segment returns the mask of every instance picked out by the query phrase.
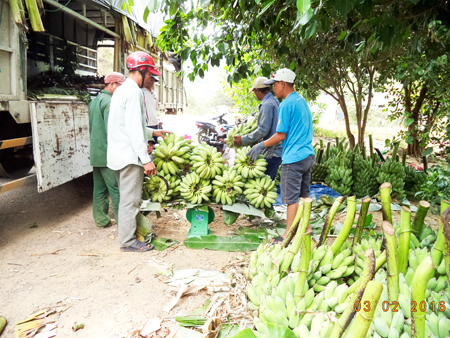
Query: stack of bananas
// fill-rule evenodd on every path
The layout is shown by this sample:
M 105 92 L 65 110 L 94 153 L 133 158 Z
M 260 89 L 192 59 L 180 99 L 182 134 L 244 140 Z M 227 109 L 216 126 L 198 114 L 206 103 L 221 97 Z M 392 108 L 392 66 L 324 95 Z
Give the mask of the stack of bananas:
M 264 176 L 265 171 L 267 166 L 267 163 L 263 155 L 259 155 L 256 161 L 254 162 L 247 156 L 247 152 L 252 148 L 248 146 L 237 150 L 236 155 L 235 164 L 233 168 L 240 175 L 245 179 L 250 178 L 255 178 L 259 177 Z
M 378 155 L 374 154 L 374 159 L 365 159 L 360 155 L 356 155 L 355 158 L 353 171 L 354 177 L 353 193 L 359 198 L 362 198 L 367 196 L 372 197 L 377 193 L 378 189 L 378 184 L 376 180 L 378 173 L 378 166 L 375 159 Z
M 324 157 L 322 153 L 322 158 L 320 158 L 320 162 L 319 164 L 319 159 L 320 155 L 319 154 L 321 149 L 317 148 L 315 148 L 315 163 L 311 170 L 311 177 L 313 182 L 324 182 L 327 175 L 328 167 L 327 161 L 323 159 L 325 158 Z
M 165 182 L 158 176 L 145 177 L 144 182 L 144 188 L 150 197 L 153 202 L 159 202 L 168 201 L 175 196 L 179 194 L 179 185 L 181 181 L 179 177 L 167 175 L 163 176 L 169 184 L 169 189 L 167 192 L 167 187 Z
M 231 129 L 228 133 L 226 140 L 228 147 L 234 147 L 234 136 L 238 136 L 239 135 L 241 136 L 246 135 L 252 132 L 257 129 L 257 118 L 253 118 L 247 122 L 236 126 Z
M 376 181 L 380 184 L 387 182 L 391 183 L 393 196 L 402 201 L 405 197 L 404 189 L 405 179 L 405 172 L 402 164 L 399 162 L 391 158 L 387 158 L 385 162 L 381 164 L 378 176 Z
M 180 186 L 180 193 L 182 197 L 191 202 L 195 204 L 201 204 L 202 202 L 209 201 L 209 197 L 212 187 L 209 180 L 201 178 L 197 173 L 193 172 L 184 177 L 181 181 Z
M 212 181 L 213 187 L 213 197 L 217 203 L 232 205 L 236 199 L 236 195 L 240 196 L 242 193 L 242 187 L 244 186 L 244 182 L 240 181 L 243 179 L 239 174 L 238 176 L 236 171 L 232 171 L 224 170 L 223 175 L 216 175 L 214 180 Z
M 177 137 L 173 134 L 169 134 L 165 139 L 159 137 L 158 142 L 152 154 L 154 157 L 154 163 L 158 172 L 164 171 L 164 175 L 177 175 L 180 169 L 185 169 L 185 164 L 189 163 L 190 152 L 192 147 L 189 139 L 186 139 L 182 136 Z
M 190 158 L 190 163 L 193 171 L 197 173 L 202 179 L 209 179 L 213 178 L 217 175 L 221 175 L 224 168 L 223 162 L 226 161 L 217 150 L 217 148 L 209 146 L 205 142 L 195 148 L 191 157 Z
M 331 188 L 340 194 L 346 196 L 350 195 L 352 191 L 353 180 L 352 171 L 352 164 L 350 160 L 346 160 L 346 155 L 344 151 L 339 156 L 331 160 L 331 164 L 329 166 L 329 174 L 327 178 L 327 184 L 331 186 Z
M 416 192 L 420 191 L 420 188 L 425 181 L 426 181 L 428 176 L 425 172 L 421 171 L 417 171 L 413 166 L 408 165 L 404 165 L 405 177 L 405 181 L 404 190 L 407 191 Z
M 276 192 L 275 181 L 272 181 L 269 176 L 266 176 L 248 180 L 248 181 L 245 185 L 246 190 L 244 191 L 244 195 L 249 201 L 253 205 L 257 208 L 262 208 L 265 206 L 269 208 L 274 204 L 278 195 Z

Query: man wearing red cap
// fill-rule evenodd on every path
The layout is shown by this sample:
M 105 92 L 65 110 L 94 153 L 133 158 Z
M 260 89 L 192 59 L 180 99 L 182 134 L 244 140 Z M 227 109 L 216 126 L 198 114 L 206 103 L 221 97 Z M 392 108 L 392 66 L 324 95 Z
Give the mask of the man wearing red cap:
M 160 75 L 150 55 L 144 52 L 134 52 L 129 55 L 126 62 L 129 73 L 128 78 L 112 97 L 108 125 L 108 137 L 107 164 L 110 169 L 115 170 L 120 194 L 118 229 L 119 244 L 122 251 L 129 251 L 142 252 L 152 250 L 153 246 L 137 240 L 135 235 L 137 226 L 136 217 L 138 213 L 142 194 L 143 178 L 144 174 L 156 176 L 156 167 L 151 161 L 147 151 L 147 143 L 154 136 L 158 137 L 170 132 L 163 130 L 154 130 L 146 128 L 144 100 L 142 90 L 146 79 L 152 75 Z
M 119 192 L 115 172 L 107 167 L 107 129 L 111 98 L 115 90 L 126 80 L 124 75 L 120 73 L 114 72 L 107 75 L 104 80 L 106 86 L 89 105 L 89 120 L 90 142 L 90 163 L 93 168 L 94 189 L 93 190 L 93 214 L 95 222 L 98 227 L 107 227 L 111 225 L 111 220 L 109 214 L 109 196 L 111 196 L 112 205 L 116 219 L 118 218 Z

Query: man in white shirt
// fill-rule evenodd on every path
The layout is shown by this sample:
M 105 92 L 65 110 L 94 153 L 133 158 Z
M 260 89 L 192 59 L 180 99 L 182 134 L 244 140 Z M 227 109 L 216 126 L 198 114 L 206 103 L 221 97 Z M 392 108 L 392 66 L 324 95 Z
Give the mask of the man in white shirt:
M 145 79 L 151 75 L 160 75 L 150 55 L 144 52 L 134 52 L 129 55 L 126 62 L 129 73 L 128 79 L 115 91 L 111 100 L 108 124 L 108 134 L 107 165 L 110 169 L 115 170 L 120 194 L 118 229 L 119 243 L 122 251 L 142 252 L 152 250 L 153 246 L 137 240 L 135 234 L 137 226 L 136 219 L 142 194 L 143 174 L 156 176 L 156 167 L 151 161 L 147 151 L 147 142 L 154 136 L 158 137 L 170 132 L 163 130 L 154 130 L 146 128 L 144 102 L 141 88 L 144 86 Z

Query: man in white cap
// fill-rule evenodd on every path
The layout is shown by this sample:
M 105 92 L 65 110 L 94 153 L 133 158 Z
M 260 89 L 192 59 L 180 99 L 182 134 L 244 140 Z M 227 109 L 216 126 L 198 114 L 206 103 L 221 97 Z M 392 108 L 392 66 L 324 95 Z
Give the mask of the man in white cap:
M 282 155 L 281 190 L 281 196 L 282 202 L 288 205 L 287 210 L 287 225 L 285 233 L 281 236 L 275 238 L 274 243 L 282 241 L 287 235 L 295 217 L 298 207 L 299 198 L 309 197 L 309 186 L 311 179 L 311 170 L 315 161 L 315 153 L 312 145 L 313 133 L 312 114 L 305 100 L 294 89 L 294 85 L 296 74 L 287 68 L 283 68 L 274 73 L 270 80 L 263 82 L 267 85 L 273 84 L 273 90 L 276 96 L 284 100 L 279 107 L 279 119 L 276 133 L 269 139 L 256 144 L 248 153 L 249 158 L 255 159 L 261 153 L 269 148 L 277 146 L 279 142 L 282 142 L 283 150 Z
M 261 141 L 266 141 L 275 134 L 278 122 L 278 113 L 279 101 L 274 97 L 270 91 L 270 86 L 264 83 L 264 82 L 269 80 L 265 77 L 257 77 L 254 81 L 250 93 L 253 92 L 258 100 L 262 103 L 259 105 L 258 126 L 252 133 L 242 136 L 240 135 L 234 136 L 234 144 L 238 146 L 243 145 L 245 146 L 252 145 Z M 276 177 L 281 160 L 282 150 L 281 143 L 277 147 L 272 148 L 268 151 L 264 152 L 264 156 L 267 162 L 266 173 L 273 181 Z
M 90 142 L 90 163 L 93 168 L 94 189 L 93 190 L 93 214 L 95 223 L 99 227 L 107 227 L 111 225 L 111 219 L 109 215 L 109 196 L 111 196 L 112 205 L 116 219 L 118 218 L 119 192 L 115 172 L 107 167 L 107 129 L 111 98 L 116 89 L 126 80 L 124 75 L 116 72 L 112 72 L 105 77 L 104 81 L 106 86 L 89 105 L 89 120 Z

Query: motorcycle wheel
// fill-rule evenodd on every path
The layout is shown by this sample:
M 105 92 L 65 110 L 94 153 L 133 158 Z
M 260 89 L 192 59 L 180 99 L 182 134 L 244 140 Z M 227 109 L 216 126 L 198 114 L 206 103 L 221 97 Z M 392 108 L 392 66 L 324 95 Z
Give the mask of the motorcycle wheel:
M 203 140 L 201 139 L 206 138 L 207 138 L 209 134 L 208 131 L 209 130 L 202 129 L 198 134 L 198 143 L 201 144 Z

